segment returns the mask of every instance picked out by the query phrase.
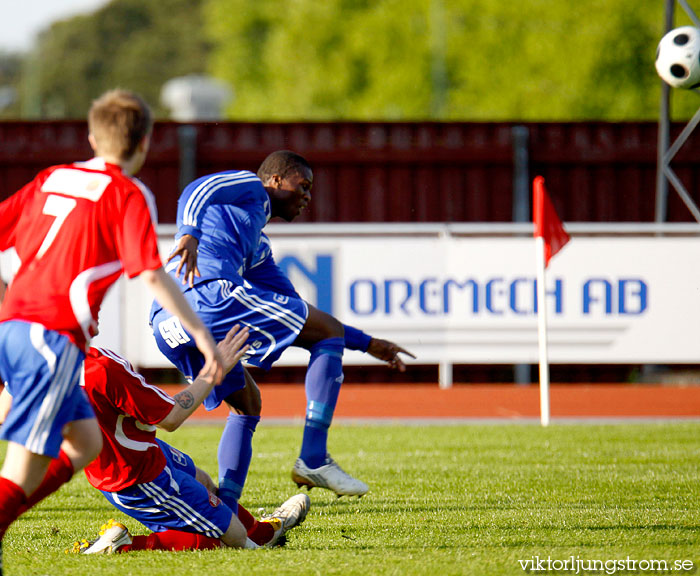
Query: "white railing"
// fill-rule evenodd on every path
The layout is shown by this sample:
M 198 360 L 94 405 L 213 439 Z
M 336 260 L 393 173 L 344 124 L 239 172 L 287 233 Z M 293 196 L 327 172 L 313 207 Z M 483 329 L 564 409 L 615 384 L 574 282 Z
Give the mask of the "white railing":
M 505 222 L 483 223 L 314 223 L 294 223 L 290 224 L 273 222 L 266 226 L 265 231 L 270 237 L 283 236 L 295 237 L 304 236 L 435 236 L 532 236 L 533 226 L 532 222 L 515 223 Z M 647 236 L 651 235 L 672 236 L 700 236 L 700 223 L 650 223 L 628 222 L 605 223 L 593 222 L 565 222 L 565 227 L 572 236 L 591 236 L 598 235 L 621 236 Z M 160 238 L 172 238 L 177 229 L 175 224 L 161 224 L 158 229 Z

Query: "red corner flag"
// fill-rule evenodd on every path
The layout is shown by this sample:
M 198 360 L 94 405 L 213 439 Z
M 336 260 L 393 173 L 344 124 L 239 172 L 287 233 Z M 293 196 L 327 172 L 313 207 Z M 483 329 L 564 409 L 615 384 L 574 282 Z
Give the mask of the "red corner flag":
M 564 228 L 551 202 L 544 185 L 544 178 L 538 175 L 533 182 L 533 209 L 534 237 L 541 237 L 544 239 L 545 251 L 545 268 L 550 260 L 571 238 Z

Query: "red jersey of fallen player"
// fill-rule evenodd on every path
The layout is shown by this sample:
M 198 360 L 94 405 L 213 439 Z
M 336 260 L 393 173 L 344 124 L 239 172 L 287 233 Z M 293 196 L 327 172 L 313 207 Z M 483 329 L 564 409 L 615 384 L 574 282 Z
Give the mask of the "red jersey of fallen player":
M 103 447 L 98 457 L 84 469 L 91 485 L 98 489 L 113 492 L 119 491 L 133 485 L 152 481 L 164 469 L 166 462 L 161 448 L 156 442 L 156 424 L 165 418 L 174 407 L 174 400 L 162 390 L 146 383 L 142 376 L 135 371 L 127 360 L 110 351 L 93 347 L 88 351 L 84 366 L 84 387 L 95 412 L 103 437 Z

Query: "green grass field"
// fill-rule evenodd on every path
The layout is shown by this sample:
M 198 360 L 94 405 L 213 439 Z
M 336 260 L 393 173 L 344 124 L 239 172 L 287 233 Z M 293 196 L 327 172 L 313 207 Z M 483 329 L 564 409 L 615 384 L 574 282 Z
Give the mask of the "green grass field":
M 247 551 L 226 549 L 197 552 L 142 552 L 100 557 L 66 555 L 63 550 L 79 537 L 94 537 L 101 523 L 113 517 L 125 522 L 134 534 L 146 533 L 140 525 L 112 509 L 98 492 L 89 487 L 82 474 L 12 525 L 4 541 L 5 575 L 142 575 L 155 576 L 255 574 L 381 574 L 525 574 L 520 562 L 538 558 L 562 561 L 573 556 L 583 562 L 625 560 L 665 560 L 672 569 L 674 560 L 693 562 L 692 573 L 700 560 L 700 422 L 604 425 L 554 425 L 546 429 L 534 425 L 384 426 L 334 426 L 330 439 L 331 453 L 343 466 L 371 484 L 371 492 L 361 499 L 337 498 L 325 490 L 311 490 L 312 507 L 305 523 L 290 533 L 285 548 Z M 269 511 L 297 490 L 288 476 L 300 443 L 301 427 L 272 427 L 261 425 L 255 437 L 255 453 L 242 503 L 255 513 L 260 507 Z M 163 438 L 192 455 L 200 466 L 214 475 L 219 426 L 189 426 Z M 579 573 L 613 573 L 604 570 Z

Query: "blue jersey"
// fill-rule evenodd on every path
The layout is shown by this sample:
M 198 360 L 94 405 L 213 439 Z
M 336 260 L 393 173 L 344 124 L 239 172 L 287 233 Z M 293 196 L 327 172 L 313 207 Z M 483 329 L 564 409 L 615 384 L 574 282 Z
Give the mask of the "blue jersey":
M 250 327 L 251 348 L 245 362 L 268 370 L 284 350 L 295 342 L 307 319 L 309 308 L 274 261 L 267 236 L 261 231 L 271 216 L 269 195 L 255 174 L 244 171 L 231 171 L 200 178 L 186 187 L 178 203 L 178 237 L 189 234 L 199 239 L 198 266 L 201 276 L 195 278 L 194 289 L 178 281 L 188 302 L 211 332 L 216 341 L 221 341 L 235 323 Z M 203 359 L 192 338 L 179 322 L 154 301 L 150 317 L 155 339 L 160 350 L 187 378 L 193 379 L 203 366 Z M 237 365 L 214 390 L 203 404 L 210 410 L 217 406 L 232 393 L 246 385 L 243 370 Z M 165 268 L 172 276 L 179 262 L 177 258 Z
M 185 188 L 178 202 L 177 224 L 178 228 L 176 239 L 188 233 L 198 239 L 198 266 L 201 276 L 195 279 L 196 284 L 214 279 L 228 279 L 239 285 L 246 270 L 253 265 L 260 244 L 261 232 L 271 215 L 269 197 L 259 178 L 250 171 L 227 171 L 198 178 Z M 179 262 L 178 257 L 165 268 L 173 274 Z
M 273 257 L 269 239 L 265 233 L 262 232 L 259 247 L 252 264 L 245 272 L 244 279 L 250 284 L 258 288 L 278 293 L 282 295 L 300 299 L 301 297 L 296 290 L 288 278 L 277 265 Z

